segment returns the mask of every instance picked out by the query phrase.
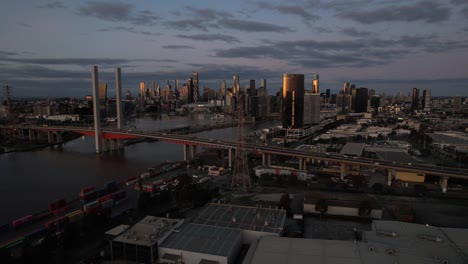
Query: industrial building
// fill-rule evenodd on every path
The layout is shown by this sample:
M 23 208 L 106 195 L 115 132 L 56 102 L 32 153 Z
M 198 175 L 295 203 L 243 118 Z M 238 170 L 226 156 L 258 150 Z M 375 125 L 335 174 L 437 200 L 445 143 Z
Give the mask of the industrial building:
M 148 216 L 116 237 L 115 239 L 111 240 L 111 254 L 112 260 L 126 260 L 141 263 L 153 263 L 159 258 L 158 245 L 162 244 L 167 237 L 176 229 L 184 223 L 184 219 L 171 219 Z M 113 235 L 110 229 L 107 234 Z
M 241 249 L 242 243 L 242 231 L 238 229 L 227 228 L 214 226 L 194 224 L 183 224 L 179 229 L 172 233 L 159 247 L 160 263 L 178 263 L 193 264 L 206 263 L 229 264 L 234 263 Z
M 281 209 L 243 206 L 215 203 L 210 203 L 205 206 L 197 217 L 191 222 L 199 224 L 238 229 L 242 230 L 242 244 L 248 244 L 252 241 L 266 235 L 280 236 L 283 231 L 283 227 L 285 223 L 286 215 L 286 211 Z
M 468 249 L 468 229 L 444 228 L 394 221 L 373 221 L 372 230 L 363 232 L 361 241 L 326 240 L 276 237 L 266 236 L 251 244 L 243 264 L 261 264 L 266 263 L 277 264 L 334 263 L 394 264 L 399 263 L 439 263 L 443 264 L 462 263 L 467 263 Z

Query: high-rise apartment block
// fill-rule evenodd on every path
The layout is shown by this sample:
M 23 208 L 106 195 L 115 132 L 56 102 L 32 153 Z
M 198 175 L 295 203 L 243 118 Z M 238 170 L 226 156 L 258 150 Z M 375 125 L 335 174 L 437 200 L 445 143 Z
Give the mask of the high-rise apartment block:
M 283 84 L 282 99 L 283 107 L 282 105 L 283 113 L 283 128 L 303 128 L 304 100 L 304 74 L 283 74 Z

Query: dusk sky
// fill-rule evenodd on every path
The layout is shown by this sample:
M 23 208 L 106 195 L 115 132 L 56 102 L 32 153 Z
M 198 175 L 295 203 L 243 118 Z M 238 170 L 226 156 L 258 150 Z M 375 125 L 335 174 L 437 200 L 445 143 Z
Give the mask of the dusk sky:
M 36 96 L 45 97 L 83 97 L 91 92 L 91 65 L 98 64 L 100 81 L 109 83 L 109 96 L 113 97 L 113 72 L 115 67 L 122 67 L 123 92 L 128 88 L 135 96 L 140 81 L 164 84 L 166 79 L 185 81 L 194 70 L 200 73 L 200 93 L 205 85 L 218 90 L 223 78 L 230 87 L 234 73 L 240 76 L 241 86 L 245 86 L 250 79 L 266 79 L 270 95 L 279 90 L 283 73 L 303 73 L 306 77 L 306 88 L 310 88 L 312 75 L 320 74 L 320 92 L 330 89 L 335 92 L 342 88 L 344 82 L 354 83 L 358 87 L 368 87 L 387 94 L 408 93 L 412 87 L 432 90 L 433 96 L 452 95 L 468 95 L 468 0 L 434 1 L 388 0 L 379 1 L 369 0 L 323 1 L 318 0 L 270 1 L 241 0 L 237 1 L 206 0 L 188 1 L 171 0 L 95 1 L 73 1 L 11 0 L 0 3 L 0 86 L 12 85 L 14 97 Z

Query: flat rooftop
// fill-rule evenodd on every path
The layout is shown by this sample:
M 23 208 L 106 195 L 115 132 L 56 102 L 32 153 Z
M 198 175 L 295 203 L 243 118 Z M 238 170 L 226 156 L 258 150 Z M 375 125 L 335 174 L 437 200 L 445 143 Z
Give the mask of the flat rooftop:
M 369 201 L 369 206 L 373 209 L 382 209 L 375 199 L 365 194 L 352 193 L 326 192 L 314 191 L 304 195 L 304 204 L 316 204 L 320 200 L 326 200 L 327 206 L 335 206 L 353 208 L 359 207 L 363 201 Z
M 202 209 L 197 218 L 192 221 L 193 223 L 246 230 L 252 230 L 256 231 L 274 233 L 278 234 L 282 232 L 286 216 L 286 211 L 281 209 L 242 206 L 227 204 L 209 203 Z
M 129 244 L 144 246 L 151 246 L 158 242 L 160 239 L 166 235 L 179 224 L 183 224 L 183 220 L 179 219 L 173 219 L 163 218 L 151 216 L 146 216 L 146 217 L 126 231 L 113 240 L 115 242 L 119 242 Z
M 352 241 L 328 240 L 309 239 L 265 236 L 264 236 L 259 241 L 251 258 L 246 257 L 243 264 L 262 264 L 266 263 L 273 264 L 305 264 L 316 263 L 333 264 L 331 263 L 362 264 L 356 244 Z
M 185 224 L 180 227 L 181 232 L 174 232 L 158 247 L 165 248 L 170 248 L 180 250 L 227 257 L 235 247 L 237 242 L 237 244 L 241 243 L 242 235 L 242 231 L 237 229 L 226 228 L 214 226 L 203 225 L 190 223 L 191 224 Z
M 362 155 L 365 145 L 364 143 L 346 143 L 342 149 L 341 148 L 340 154 L 354 156 L 360 157 Z
M 390 161 L 394 162 L 407 164 L 408 163 L 422 163 L 422 162 L 412 157 L 412 156 L 405 152 L 385 151 L 375 151 L 375 152 L 377 156 L 380 160 Z

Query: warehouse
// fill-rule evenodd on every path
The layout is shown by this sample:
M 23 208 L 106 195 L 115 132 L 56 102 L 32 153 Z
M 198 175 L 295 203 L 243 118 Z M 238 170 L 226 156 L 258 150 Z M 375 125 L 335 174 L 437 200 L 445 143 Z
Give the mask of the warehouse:
M 144 219 L 122 233 L 111 242 L 111 252 L 112 260 L 120 259 L 142 263 L 154 263 L 158 258 L 158 245 L 162 243 L 169 235 L 172 231 L 180 226 L 184 223 L 184 220 L 162 218 L 150 216 L 146 216 Z
M 462 263 L 467 263 L 468 249 L 468 229 L 444 228 L 394 221 L 373 221 L 372 230 L 363 232 L 361 241 L 348 241 L 290 238 L 265 236 L 252 244 L 242 264 L 261 264 L 265 263 L 276 264 L 337 263 L 391 264 L 400 263 L 439 263 L 443 264 Z
M 186 264 L 212 263 L 225 264 L 230 264 L 234 262 L 241 249 L 242 243 L 242 230 L 212 226 L 195 224 L 190 223 L 180 227 L 180 231 L 174 232 L 159 246 L 160 263 L 167 263 L 182 262 Z
M 243 244 L 248 244 L 262 236 L 267 235 L 272 235 L 279 236 L 282 232 L 286 217 L 286 211 L 281 209 L 273 208 L 267 208 L 243 206 L 215 203 L 210 203 L 205 206 L 193 223 L 238 229 L 242 230 Z

